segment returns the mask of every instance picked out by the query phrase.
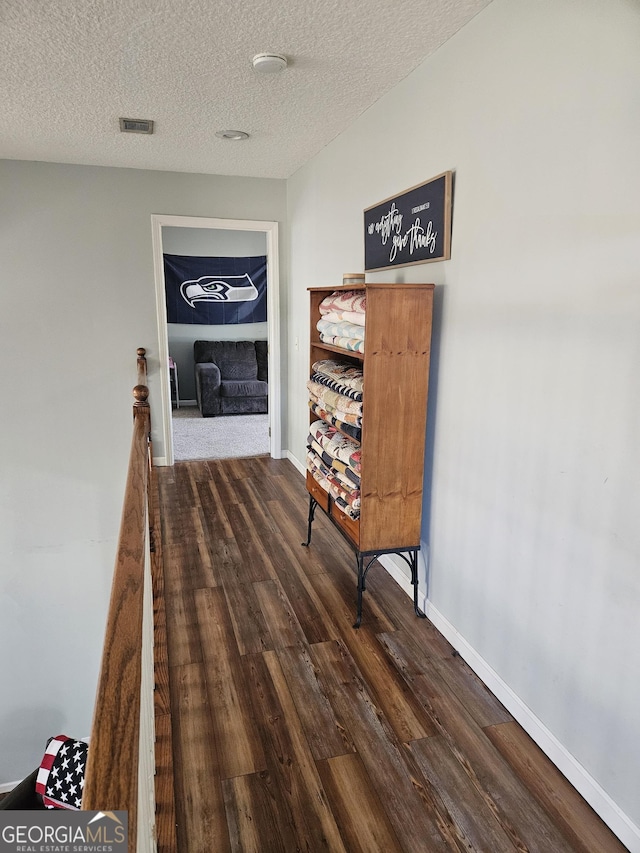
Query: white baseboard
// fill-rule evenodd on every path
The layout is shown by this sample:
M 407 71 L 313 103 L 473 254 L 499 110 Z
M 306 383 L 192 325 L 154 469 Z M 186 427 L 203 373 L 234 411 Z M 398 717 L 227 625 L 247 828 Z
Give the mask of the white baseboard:
M 180 398 L 180 404 L 179 408 L 194 406 L 197 406 L 197 399 L 184 399 Z M 172 411 L 173 409 L 173 402 L 172 404 Z
M 286 453 L 286 457 L 297 469 L 303 477 L 306 476 L 306 469 L 299 461 L 291 452 L 287 450 Z
M 598 783 L 558 740 L 509 686 L 426 597 L 420 589 L 417 602 L 429 619 L 542 750 L 629 850 L 632 853 L 640 853 L 640 829 L 617 805 Z M 413 599 L 413 590 L 409 578 L 391 555 L 384 555 L 378 559 L 386 570 L 408 595 Z
M 153 465 L 156 467 L 164 467 L 168 465 L 166 456 L 153 456 Z

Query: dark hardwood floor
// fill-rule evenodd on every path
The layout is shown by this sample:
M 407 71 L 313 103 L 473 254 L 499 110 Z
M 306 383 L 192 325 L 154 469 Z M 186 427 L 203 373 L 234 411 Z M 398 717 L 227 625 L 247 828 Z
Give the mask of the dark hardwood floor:
M 418 853 L 422 851 L 574 851 L 611 853 L 625 849 L 428 621 L 415 618 L 410 600 L 379 565 L 369 572 L 362 628 L 354 631 L 355 563 L 352 551 L 321 512 L 317 511 L 311 548 L 300 547 L 306 532 L 307 496 L 302 477 L 288 461 L 261 458 L 185 463 L 157 470 L 160 494 L 170 701 L 177 825 L 177 848 L 180 853 L 366 851 Z

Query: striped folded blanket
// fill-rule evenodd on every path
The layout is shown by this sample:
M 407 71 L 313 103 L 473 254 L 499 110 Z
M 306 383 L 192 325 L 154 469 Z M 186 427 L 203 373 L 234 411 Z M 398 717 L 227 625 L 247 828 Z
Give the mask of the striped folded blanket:
M 362 369 L 348 363 L 330 359 L 316 361 L 312 366 L 312 372 L 311 379 L 330 388 L 338 393 L 357 401 L 362 401 L 363 383 L 363 374 Z

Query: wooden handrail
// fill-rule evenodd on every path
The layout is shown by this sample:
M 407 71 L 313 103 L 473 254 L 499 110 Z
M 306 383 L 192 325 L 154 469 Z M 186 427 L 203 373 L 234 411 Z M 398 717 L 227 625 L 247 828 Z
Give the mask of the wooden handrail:
M 138 349 L 138 383 L 133 390 L 135 401 L 133 406 L 134 424 L 120 531 L 90 743 L 82 805 L 82 809 L 106 811 L 126 810 L 128 815 L 130 853 L 136 851 L 141 674 L 141 651 L 145 562 L 147 558 L 150 412 L 146 379 L 145 349 Z

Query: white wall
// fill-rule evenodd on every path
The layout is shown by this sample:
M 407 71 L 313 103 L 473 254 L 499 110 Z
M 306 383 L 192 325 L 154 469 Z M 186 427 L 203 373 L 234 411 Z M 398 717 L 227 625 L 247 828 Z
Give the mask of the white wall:
M 166 226 L 162 228 L 163 253 L 177 255 L 215 257 L 250 257 L 266 255 L 266 236 L 264 232 L 198 228 L 185 228 Z M 193 341 L 198 340 L 268 340 L 268 322 L 261 323 L 216 325 L 182 324 L 171 323 L 167 325 L 169 350 L 178 368 L 179 390 L 182 400 L 196 400 L 193 352 Z
M 640 382 L 640 158 L 637 153 L 640 136 L 640 6 L 630 0 L 496 0 L 431 58 L 355 122 L 288 182 L 290 230 L 289 343 L 289 449 L 303 461 L 306 425 L 305 387 L 308 286 L 340 283 L 342 272 L 363 269 L 363 208 L 447 170 L 455 169 L 452 260 L 370 275 L 371 280 L 435 281 L 438 286 L 427 469 L 423 539 L 430 550 L 430 601 L 628 817 L 640 824 L 640 489 Z
M 159 399 L 157 330 L 150 217 L 152 213 L 285 221 L 285 182 L 22 162 L 0 161 L 0 395 L 3 402 L 0 440 L 0 785 L 27 776 L 41 757 L 47 737 L 62 732 L 79 737 L 89 734 L 132 427 L 130 390 L 136 382 L 135 351 L 139 345 L 148 349 L 152 408 Z

